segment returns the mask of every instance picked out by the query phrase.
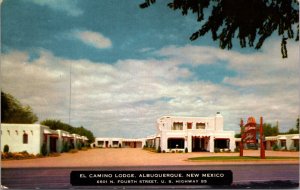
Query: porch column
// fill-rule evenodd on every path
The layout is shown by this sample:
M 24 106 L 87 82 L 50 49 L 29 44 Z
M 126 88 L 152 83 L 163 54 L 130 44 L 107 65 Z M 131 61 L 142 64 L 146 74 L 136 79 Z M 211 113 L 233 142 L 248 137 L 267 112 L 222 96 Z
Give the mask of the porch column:
M 209 145 L 209 152 L 214 152 L 214 136 L 210 136 Z
M 58 141 L 57 146 L 57 151 L 58 153 L 62 152 L 63 146 L 62 131 L 61 130 L 57 130 L 58 134 L 58 139 L 57 143 Z
M 47 141 L 46 145 L 47 149 L 47 152 L 50 153 L 50 135 L 46 135 Z
M 192 136 L 190 135 L 188 135 L 187 145 L 188 149 L 188 152 L 192 152 Z
M 230 138 L 230 143 L 229 141 L 230 146 L 229 144 L 230 147 L 229 148 L 231 152 L 235 152 L 234 151 L 236 147 L 235 143 L 235 139 L 234 138 Z

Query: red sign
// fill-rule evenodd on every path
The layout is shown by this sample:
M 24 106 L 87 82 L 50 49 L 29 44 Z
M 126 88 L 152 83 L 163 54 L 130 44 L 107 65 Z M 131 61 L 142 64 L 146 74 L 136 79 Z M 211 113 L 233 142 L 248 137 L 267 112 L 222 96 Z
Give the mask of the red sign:
M 245 126 L 243 135 L 242 139 L 243 137 L 243 142 L 248 143 L 256 143 L 256 123 L 254 118 L 253 117 L 249 117 L 251 118 L 248 118 L 247 124 Z

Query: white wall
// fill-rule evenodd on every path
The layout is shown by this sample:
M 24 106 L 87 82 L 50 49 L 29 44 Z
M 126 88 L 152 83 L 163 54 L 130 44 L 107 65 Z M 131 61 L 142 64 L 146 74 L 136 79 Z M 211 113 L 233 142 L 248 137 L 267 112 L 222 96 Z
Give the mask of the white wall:
M 9 147 L 9 151 L 12 152 L 19 152 L 26 151 L 29 153 L 35 154 L 39 154 L 40 152 L 43 140 L 43 129 L 48 127 L 37 124 L 1 124 L 1 151 L 3 151 L 4 146 L 7 144 Z M 23 137 L 24 131 L 28 136 L 28 144 L 23 144 Z

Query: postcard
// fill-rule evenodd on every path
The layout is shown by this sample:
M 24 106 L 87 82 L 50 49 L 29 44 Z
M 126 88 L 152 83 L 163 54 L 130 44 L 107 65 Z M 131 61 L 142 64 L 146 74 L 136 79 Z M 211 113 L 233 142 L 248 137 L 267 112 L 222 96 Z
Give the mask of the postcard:
M 126 188 L 156 188 L 160 189 L 171 188 L 222 188 L 233 189 L 256 188 L 279 188 L 286 189 L 299 187 L 299 41 L 299 1 L 248 1 L 172 0 L 166 1 L 144 0 L 127 1 L 67 0 L 1 0 L 1 188 L 15 189 Z

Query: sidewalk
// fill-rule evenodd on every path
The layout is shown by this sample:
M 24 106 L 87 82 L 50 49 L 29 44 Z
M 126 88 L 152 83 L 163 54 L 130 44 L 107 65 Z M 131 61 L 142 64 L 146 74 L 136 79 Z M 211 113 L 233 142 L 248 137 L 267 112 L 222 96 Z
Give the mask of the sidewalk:
M 268 160 L 250 161 L 210 161 L 211 162 L 203 161 L 187 161 L 188 158 L 195 157 L 224 156 L 238 156 L 240 153 L 211 153 L 207 152 L 181 153 L 155 153 L 140 149 L 126 148 L 117 148 L 101 149 L 98 148 L 85 151 L 80 151 L 76 153 L 63 153 L 57 157 L 53 157 L 19 160 L 7 160 L 1 162 L 2 168 L 7 168 L 48 167 L 109 167 L 114 166 L 118 167 L 123 166 L 152 166 L 189 165 L 221 165 L 260 164 L 295 164 L 299 163 L 299 160 L 282 160 L 272 161 Z M 268 151 L 266 151 L 266 156 L 276 156 L 295 157 L 299 157 L 299 152 Z M 244 150 L 244 156 L 255 156 L 259 157 L 259 150 Z

